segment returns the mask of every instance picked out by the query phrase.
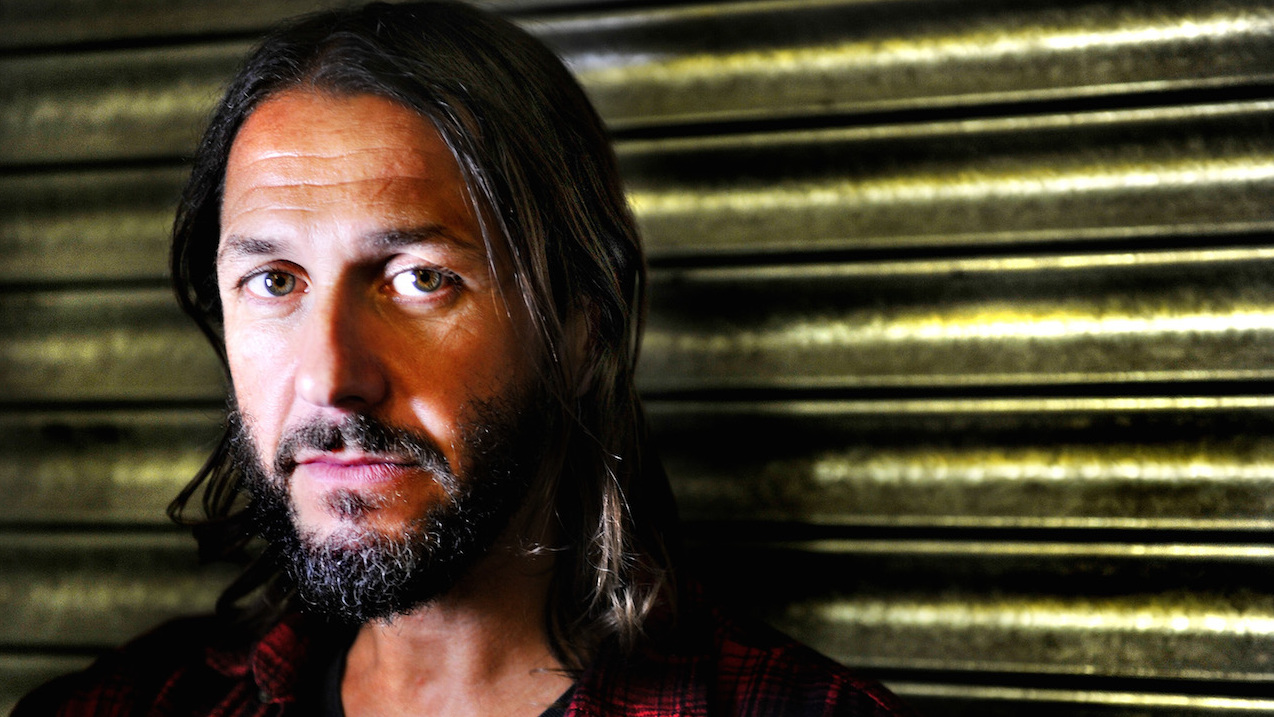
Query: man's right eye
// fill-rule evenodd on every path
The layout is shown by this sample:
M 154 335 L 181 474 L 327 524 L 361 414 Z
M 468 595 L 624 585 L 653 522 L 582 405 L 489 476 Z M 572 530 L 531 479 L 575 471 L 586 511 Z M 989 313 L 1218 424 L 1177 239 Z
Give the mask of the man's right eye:
M 297 279 L 293 274 L 281 271 L 265 271 L 248 277 L 242 285 L 252 294 L 262 298 L 276 298 L 285 296 L 291 293 L 296 289 Z

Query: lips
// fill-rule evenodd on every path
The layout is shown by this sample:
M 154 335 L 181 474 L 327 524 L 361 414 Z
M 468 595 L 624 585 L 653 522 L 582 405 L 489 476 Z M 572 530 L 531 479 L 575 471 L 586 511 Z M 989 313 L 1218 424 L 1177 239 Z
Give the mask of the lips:
M 408 474 L 419 470 L 419 466 L 413 462 L 398 457 L 374 456 L 358 454 L 340 454 L 323 453 L 306 456 L 300 456 L 293 474 L 321 482 L 360 485 L 369 485 L 390 482 L 401 478 Z

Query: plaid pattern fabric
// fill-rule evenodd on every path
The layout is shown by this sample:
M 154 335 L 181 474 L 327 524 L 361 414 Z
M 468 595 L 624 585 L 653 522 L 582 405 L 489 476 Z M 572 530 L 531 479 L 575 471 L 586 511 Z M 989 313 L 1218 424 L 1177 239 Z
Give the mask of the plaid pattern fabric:
M 692 717 L 739 716 L 764 717 L 908 717 L 914 714 L 881 684 L 863 678 L 805 646 L 763 625 L 741 626 L 715 611 L 696 604 L 690 618 L 679 622 L 674 634 L 660 641 L 661 649 L 648 649 L 628 657 L 603 652 L 582 677 L 565 717 Z
M 877 683 L 864 680 L 817 653 L 763 626 L 743 628 L 711 610 L 697 609 L 695 620 L 685 620 L 654 648 L 648 648 L 628 657 L 604 650 L 580 678 L 565 717 L 685 717 L 725 715 L 804 717 L 885 717 L 911 714 L 895 697 Z M 97 661 L 86 671 L 57 679 L 25 697 L 12 714 L 16 717 L 102 715 L 190 716 L 230 717 L 307 715 L 316 713 L 317 683 L 335 645 L 348 644 L 348 635 L 296 615 L 280 623 L 256 644 L 240 638 L 211 618 L 194 618 L 172 622 Z
M 12 713 L 13 717 L 113 715 L 240 717 L 315 713 L 307 701 L 319 693 L 313 681 L 322 677 L 306 670 L 322 668 L 322 660 L 314 660 L 332 640 L 325 639 L 332 630 L 297 615 L 280 622 L 255 644 L 242 633 L 208 616 L 173 621 L 113 652 L 105 655 L 84 671 L 56 679 L 23 698 Z

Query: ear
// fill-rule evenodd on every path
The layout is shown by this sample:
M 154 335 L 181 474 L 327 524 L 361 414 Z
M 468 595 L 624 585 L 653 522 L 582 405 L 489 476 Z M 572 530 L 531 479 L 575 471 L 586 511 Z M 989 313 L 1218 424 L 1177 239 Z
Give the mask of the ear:
M 591 386 L 597 366 L 593 352 L 593 327 L 595 323 L 595 310 L 590 302 L 585 300 L 574 303 L 563 325 L 563 350 L 564 372 L 568 381 L 574 384 L 574 393 L 576 397 L 583 395 Z

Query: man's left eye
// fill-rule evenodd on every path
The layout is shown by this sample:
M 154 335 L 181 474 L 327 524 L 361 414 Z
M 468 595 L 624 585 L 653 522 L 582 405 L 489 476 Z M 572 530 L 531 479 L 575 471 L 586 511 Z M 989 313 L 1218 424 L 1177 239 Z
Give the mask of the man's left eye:
M 437 292 L 445 286 L 446 278 L 443 273 L 437 270 L 422 268 L 416 268 L 399 273 L 392 278 L 393 289 L 399 294 L 408 296 L 430 294 Z

